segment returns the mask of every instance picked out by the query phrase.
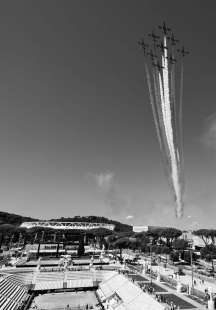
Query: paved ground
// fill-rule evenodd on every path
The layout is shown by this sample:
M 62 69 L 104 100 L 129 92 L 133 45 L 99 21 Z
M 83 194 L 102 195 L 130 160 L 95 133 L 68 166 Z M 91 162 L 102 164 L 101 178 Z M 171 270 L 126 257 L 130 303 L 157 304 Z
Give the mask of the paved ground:
M 197 308 L 194 306 L 190 303 L 179 297 L 175 294 L 163 294 L 163 295 L 169 302 L 173 302 L 174 304 L 178 305 L 180 309 L 188 309 Z
M 150 281 L 148 279 L 140 275 L 136 274 L 129 274 L 128 277 L 131 278 L 132 278 L 136 281 Z
M 177 293 L 177 291 L 173 289 L 166 286 L 165 283 L 158 282 L 154 280 L 150 279 L 149 275 L 145 273 L 144 278 L 147 279 L 149 281 L 149 285 L 151 281 L 152 282 L 152 286 L 154 286 L 156 295 L 157 294 L 162 294 L 166 296 L 169 300 L 174 302 L 180 309 L 195 309 L 199 310 L 204 309 L 205 306 L 200 304 L 193 300 L 187 299 L 189 298 L 185 295 L 181 293 Z
M 205 289 L 209 289 L 214 293 L 216 293 L 216 280 L 215 282 L 209 281 L 205 280 L 203 283 L 202 280 L 196 275 L 194 275 L 195 284 L 194 287 L 199 290 L 203 292 L 205 292 Z M 173 269 L 160 267 L 160 273 L 167 276 L 172 276 L 174 280 L 175 278 L 177 281 L 177 278 L 175 274 L 174 273 Z M 184 275 L 179 277 L 181 283 L 187 285 L 191 286 L 192 282 L 192 280 L 191 275 Z M 158 272 L 158 266 L 152 266 L 152 270 L 156 272 L 157 270 Z

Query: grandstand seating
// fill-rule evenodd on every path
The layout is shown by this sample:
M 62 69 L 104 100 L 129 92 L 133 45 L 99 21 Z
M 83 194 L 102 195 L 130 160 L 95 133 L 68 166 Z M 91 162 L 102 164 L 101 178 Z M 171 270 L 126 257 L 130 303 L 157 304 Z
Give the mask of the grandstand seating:
M 149 295 L 143 292 L 140 288 L 125 277 L 117 273 L 111 276 L 110 278 L 103 282 L 99 285 L 99 289 L 97 290 L 97 294 L 99 298 L 105 305 L 109 305 L 109 309 L 122 310 L 153 310 L 157 309 L 160 310 L 164 309 L 164 306 L 155 300 Z M 114 309 L 111 305 L 114 301 L 113 302 L 112 297 L 117 295 L 121 300 L 121 304 L 114 305 Z
M 15 269 L 4 270 L 4 274 L 6 274 L 10 275 L 11 280 L 13 277 L 14 281 L 20 281 L 21 284 L 25 284 L 28 285 L 32 282 L 33 274 L 34 270 L 29 268 L 29 269 L 20 268 L 19 270 Z
M 1 274 L 0 281 L 0 310 L 17 310 L 29 296 L 27 292 L 28 292 L 28 288 L 27 287 L 20 279 L 13 275 L 3 274 Z

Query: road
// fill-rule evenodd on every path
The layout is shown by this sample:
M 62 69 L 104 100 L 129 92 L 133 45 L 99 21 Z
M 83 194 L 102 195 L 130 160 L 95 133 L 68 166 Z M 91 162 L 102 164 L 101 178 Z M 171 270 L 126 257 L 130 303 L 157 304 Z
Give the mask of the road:
M 192 283 L 192 279 L 191 275 L 183 275 L 179 276 L 175 275 L 174 270 L 170 268 L 166 268 L 166 269 L 163 267 L 158 268 L 158 266 L 152 266 L 152 270 L 156 273 L 159 269 L 160 274 L 173 277 L 173 279 L 178 280 L 179 278 L 180 283 L 184 284 L 185 285 L 189 285 L 191 288 Z M 203 292 L 207 289 L 212 292 L 215 293 L 216 293 L 216 281 L 212 281 L 212 278 L 210 281 L 206 280 L 202 281 L 201 277 L 199 277 L 196 273 L 193 277 L 194 281 L 194 288 L 195 288 Z

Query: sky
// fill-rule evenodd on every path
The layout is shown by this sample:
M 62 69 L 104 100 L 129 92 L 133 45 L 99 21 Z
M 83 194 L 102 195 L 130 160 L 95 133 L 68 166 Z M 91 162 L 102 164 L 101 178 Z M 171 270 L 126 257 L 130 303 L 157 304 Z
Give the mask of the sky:
M 42 219 L 80 215 L 95 215 L 104 216 L 134 225 L 161 225 L 192 228 L 205 227 L 213 227 L 216 214 L 216 114 L 215 95 L 216 51 L 215 34 L 216 24 L 215 13 L 216 5 L 214 1 L 185 0 L 179 1 L 98 0 L 84 1 L 27 0 L 23 1 L 3 1 L 0 5 L 0 132 L 0 198 L 1 210 Z M 164 20 L 170 25 L 176 35 L 190 51 L 190 55 L 185 59 L 184 70 L 183 126 L 184 138 L 185 181 L 186 182 L 184 216 L 181 220 L 175 218 L 173 197 L 168 185 L 156 135 L 148 94 L 144 71 L 143 57 L 137 47 L 137 40 L 146 35 Z

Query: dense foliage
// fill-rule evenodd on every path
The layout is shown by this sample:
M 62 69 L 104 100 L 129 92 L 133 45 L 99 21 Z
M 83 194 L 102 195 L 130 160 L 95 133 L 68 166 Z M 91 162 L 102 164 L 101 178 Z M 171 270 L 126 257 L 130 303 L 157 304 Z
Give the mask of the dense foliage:
M 211 244 L 215 245 L 216 241 L 216 230 L 214 229 L 200 229 L 198 230 L 193 232 L 193 234 L 201 238 L 203 241 L 205 245 L 206 246 Z
M 211 245 L 207 245 L 203 248 L 201 250 L 201 257 L 207 260 L 207 261 L 211 261 L 212 259 L 216 259 L 216 246 L 212 244 Z
M 0 212 L 0 225 L 3 224 L 11 224 L 15 226 L 19 226 L 22 222 L 33 221 L 37 221 L 37 220 L 30 217 L 25 217 L 18 215 L 10 213 L 4 212 Z

